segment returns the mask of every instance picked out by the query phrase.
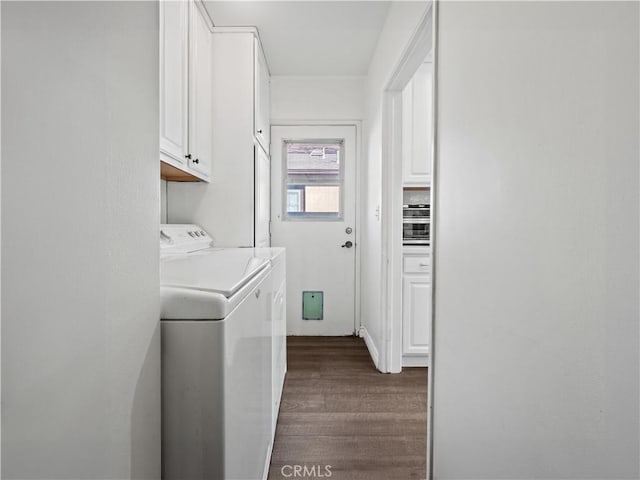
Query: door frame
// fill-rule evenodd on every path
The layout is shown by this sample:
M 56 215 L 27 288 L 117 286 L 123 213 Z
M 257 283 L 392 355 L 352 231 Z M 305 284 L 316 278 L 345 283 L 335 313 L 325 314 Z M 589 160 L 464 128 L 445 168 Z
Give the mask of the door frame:
M 433 107 L 432 118 L 433 132 L 431 176 L 431 213 L 435 212 L 431 220 L 431 265 L 429 270 L 432 286 L 432 310 L 431 317 L 429 366 L 427 370 L 427 464 L 427 479 L 433 479 L 433 375 L 435 364 L 435 335 L 436 319 L 435 296 L 437 279 L 435 275 L 436 247 L 434 232 L 438 221 L 437 208 L 437 121 L 437 14 L 438 0 L 429 2 L 402 55 L 383 91 L 382 130 L 381 193 L 383 214 L 381 220 L 382 239 L 381 250 L 381 312 L 382 318 L 381 371 L 389 373 L 399 373 L 402 367 L 402 215 L 398 206 L 402 204 L 402 92 L 429 53 L 433 51 L 433 86 L 432 95 Z
M 361 278 L 360 274 L 361 250 L 360 234 L 361 214 L 360 208 L 361 202 L 361 163 L 362 141 L 361 128 L 362 130 L 362 121 L 358 120 L 342 120 L 330 121 L 324 120 L 320 121 L 308 120 L 290 120 L 277 119 L 271 120 L 270 129 L 274 127 L 307 126 L 318 127 L 355 126 L 356 143 L 355 162 L 355 183 L 356 187 L 355 198 L 355 247 L 354 306 L 354 334 L 358 335 L 361 328 L 361 313 L 360 284 Z M 270 138 L 273 138 L 272 131 Z

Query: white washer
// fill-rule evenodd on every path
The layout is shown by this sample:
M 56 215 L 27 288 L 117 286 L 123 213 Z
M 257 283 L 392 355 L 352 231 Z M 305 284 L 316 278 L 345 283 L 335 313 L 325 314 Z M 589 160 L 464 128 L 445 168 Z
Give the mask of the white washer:
M 161 238 L 162 420 L 163 474 L 164 480 L 197 480 L 264 479 L 268 469 L 272 438 L 272 386 L 271 261 L 256 249 L 210 249 L 211 239 L 200 227 L 193 225 L 161 225 Z

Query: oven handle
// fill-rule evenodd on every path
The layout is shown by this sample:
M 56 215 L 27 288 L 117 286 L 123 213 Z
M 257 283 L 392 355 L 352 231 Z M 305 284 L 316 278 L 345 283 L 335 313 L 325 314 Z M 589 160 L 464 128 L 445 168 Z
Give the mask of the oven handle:
M 403 219 L 403 223 L 406 224 L 429 224 L 430 222 L 430 218 L 425 218 L 409 217 L 411 218 L 404 217 Z

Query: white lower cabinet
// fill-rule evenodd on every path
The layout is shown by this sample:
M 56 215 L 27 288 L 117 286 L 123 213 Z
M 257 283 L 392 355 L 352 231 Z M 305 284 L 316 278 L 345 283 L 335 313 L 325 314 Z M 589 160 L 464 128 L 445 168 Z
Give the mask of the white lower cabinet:
M 403 259 L 403 284 L 402 343 L 402 364 L 407 367 L 414 366 L 428 366 L 430 351 L 430 335 L 432 300 L 432 286 L 429 272 L 430 260 L 428 255 L 405 255 Z

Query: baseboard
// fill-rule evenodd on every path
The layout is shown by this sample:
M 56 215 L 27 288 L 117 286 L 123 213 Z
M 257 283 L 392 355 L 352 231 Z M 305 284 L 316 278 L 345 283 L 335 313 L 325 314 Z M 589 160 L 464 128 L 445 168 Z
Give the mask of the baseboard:
M 272 443 L 275 444 L 275 438 L 277 423 L 279 416 L 282 400 L 284 388 L 284 383 L 286 379 L 287 371 L 285 367 L 280 384 L 280 388 L 276 414 L 276 421 L 272 428 Z
M 361 326 L 359 330 L 359 336 L 363 338 L 368 349 L 371 357 L 377 369 L 380 370 L 379 363 L 379 353 L 371 337 L 365 327 Z
M 429 367 L 429 355 L 402 355 L 402 367 Z
M 274 445 L 274 440 L 269 443 L 267 454 L 266 461 L 263 472 L 262 480 L 268 480 L 272 454 Z
M 268 448 L 267 457 L 267 461 L 265 465 L 262 480 L 267 480 L 269 475 L 270 467 L 272 458 L 273 448 L 275 444 L 275 437 L 277 422 L 279 416 L 281 404 L 284 388 L 284 383 L 286 379 L 287 371 L 287 367 L 285 363 L 285 369 L 282 378 L 280 388 L 278 404 L 276 416 L 276 425 L 273 426 L 271 434 L 271 440 Z

